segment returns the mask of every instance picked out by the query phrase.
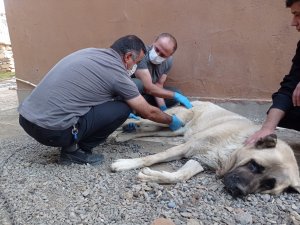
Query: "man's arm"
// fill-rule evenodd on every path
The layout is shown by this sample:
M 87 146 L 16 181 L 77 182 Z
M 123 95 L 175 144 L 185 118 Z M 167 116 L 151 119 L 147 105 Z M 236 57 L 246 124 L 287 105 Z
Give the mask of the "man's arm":
M 284 116 L 285 112 L 279 109 L 275 108 L 271 108 L 264 123 L 263 124 L 260 130 L 259 130 L 249 137 L 245 142 L 246 145 L 249 145 L 257 142 L 259 139 L 264 137 L 270 134 L 274 133 L 275 130 L 279 122 Z
M 172 91 L 166 90 L 152 83 L 152 80 L 151 75 L 148 69 L 139 69 L 135 72 L 135 76 L 142 81 L 144 87 L 144 91 L 148 94 L 152 95 L 156 97 L 165 98 L 171 98 L 171 100 L 174 96 L 174 94 Z
M 293 94 L 292 98 L 294 107 L 299 106 L 300 106 L 300 82 L 299 82 L 296 87 L 293 93 Z
M 153 121 L 156 122 L 166 124 L 170 124 L 172 121 L 172 117 L 169 115 L 163 112 L 156 107 L 153 106 L 147 103 L 147 101 L 142 97 L 144 96 L 139 95 L 139 96 L 132 99 L 126 101 L 131 108 L 138 114 L 142 117 Z
M 155 97 L 156 102 L 160 109 L 163 111 L 167 109 L 166 104 L 164 99 L 159 97 Z M 163 74 L 155 85 L 158 86 L 158 87 L 163 89 L 165 81 L 166 81 L 167 77 L 167 75 L 165 74 Z
M 192 106 L 190 102 L 187 97 L 176 92 L 173 92 L 159 87 L 152 83 L 152 81 L 150 73 L 148 69 L 140 69 L 136 71 L 135 76 L 142 81 L 144 88 L 144 90 L 146 93 L 156 97 L 167 98 L 174 99 L 182 104 L 187 108 L 192 108 Z
M 151 120 L 155 122 L 166 124 L 168 124 L 170 129 L 173 131 L 175 131 L 185 125 L 183 123 L 175 114 L 171 116 L 163 112 L 156 107 L 154 107 L 147 103 L 145 99 L 140 95 L 130 100 L 126 100 L 127 104 L 135 111 L 144 118 Z

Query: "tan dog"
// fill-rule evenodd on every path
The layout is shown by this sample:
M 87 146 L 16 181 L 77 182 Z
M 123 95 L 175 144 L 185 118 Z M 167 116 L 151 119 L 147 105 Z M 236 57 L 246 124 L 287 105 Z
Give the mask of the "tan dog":
M 170 131 L 165 125 L 154 123 L 150 121 L 141 119 L 140 121 L 135 122 L 136 131 L 129 133 L 121 133 L 116 137 L 117 141 L 125 141 L 136 137 L 149 136 L 171 136 L 184 135 L 185 143 L 171 148 L 159 153 L 140 158 L 130 159 L 120 159 L 115 161 L 111 166 L 112 171 L 120 171 L 151 166 L 153 164 L 186 158 L 191 159 L 181 168 L 176 172 L 157 171 L 145 168 L 138 174 L 138 178 L 143 181 L 148 181 L 162 183 L 174 183 L 189 179 L 206 168 L 215 170 L 219 176 L 224 178 L 224 183 L 227 190 L 234 196 L 243 195 L 260 192 L 265 193 L 278 194 L 284 191 L 295 191 L 300 192 L 300 182 L 298 166 L 293 151 L 284 141 L 276 139 L 276 135 L 271 135 L 259 141 L 253 146 L 244 146 L 244 142 L 249 135 L 254 133 L 259 127 L 246 118 L 232 112 L 226 110 L 210 102 L 206 102 L 194 101 L 193 108 L 189 110 L 180 106 L 169 109 L 166 113 L 175 114 L 187 125 L 175 132 Z

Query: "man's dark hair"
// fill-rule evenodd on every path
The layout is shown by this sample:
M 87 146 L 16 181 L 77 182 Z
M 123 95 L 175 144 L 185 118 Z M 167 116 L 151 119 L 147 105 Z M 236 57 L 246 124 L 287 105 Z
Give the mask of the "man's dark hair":
M 134 52 L 135 54 L 135 56 L 133 57 L 138 57 L 141 51 L 143 51 L 144 55 L 146 53 L 146 49 L 145 45 L 141 39 L 134 35 L 129 35 L 122 37 L 115 41 L 111 46 L 111 48 L 115 50 L 117 52 L 122 56 L 129 52 Z M 136 59 L 132 59 L 134 60 Z
M 177 49 L 177 41 L 175 37 L 169 33 L 162 33 L 158 35 L 155 40 L 156 41 L 161 38 L 164 37 L 170 38 L 174 44 L 173 52 L 175 52 Z
M 286 7 L 288 8 L 292 6 L 295 2 L 300 2 L 300 0 L 286 0 Z

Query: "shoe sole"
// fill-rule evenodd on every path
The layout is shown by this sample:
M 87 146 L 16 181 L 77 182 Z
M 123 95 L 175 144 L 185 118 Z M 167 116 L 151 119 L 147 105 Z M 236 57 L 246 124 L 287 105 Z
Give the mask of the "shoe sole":
M 61 159 L 59 160 L 59 164 L 64 165 L 78 164 L 79 165 L 87 165 L 87 164 L 95 166 L 93 165 L 99 165 L 103 163 L 104 161 L 105 160 L 101 160 L 93 163 L 81 162 L 71 160 Z
M 67 158 L 60 158 L 60 164 L 65 165 L 77 164 L 82 165 L 88 165 L 86 164 L 94 165 L 98 165 L 103 163 L 104 161 L 104 157 L 98 161 L 94 162 L 83 162 L 79 160 L 77 161 L 72 159 L 65 156 Z

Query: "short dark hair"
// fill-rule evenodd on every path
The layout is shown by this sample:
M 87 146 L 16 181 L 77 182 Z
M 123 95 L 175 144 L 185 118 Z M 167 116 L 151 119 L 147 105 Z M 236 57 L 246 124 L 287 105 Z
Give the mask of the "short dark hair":
M 174 44 L 173 52 L 175 52 L 177 49 L 177 41 L 175 37 L 169 33 L 162 33 L 158 35 L 155 40 L 156 41 L 161 38 L 163 37 L 167 37 L 171 39 Z
M 128 35 L 123 37 L 122 37 L 115 41 L 111 46 L 111 48 L 115 50 L 117 52 L 122 56 L 129 52 L 134 52 L 136 58 L 140 53 L 142 50 L 144 54 L 146 53 L 146 49 L 145 45 L 141 39 L 134 35 Z
M 300 0 L 286 0 L 286 7 L 288 8 L 292 6 L 295 2 L 300 2 Z

